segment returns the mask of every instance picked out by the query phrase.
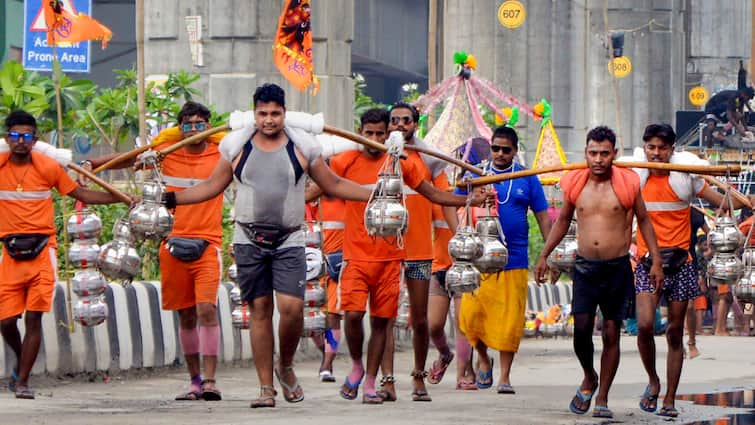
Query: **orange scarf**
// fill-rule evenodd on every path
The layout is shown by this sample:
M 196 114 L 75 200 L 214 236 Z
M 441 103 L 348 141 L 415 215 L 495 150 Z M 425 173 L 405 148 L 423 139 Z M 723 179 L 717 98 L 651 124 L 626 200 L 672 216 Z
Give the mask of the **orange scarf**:
M 152 140 L 152 148 L 161 145 L 168 145 L 179 142 L 185 138 L 181 132 L 179 127 L 170 127 L 159 132 L 159 134 Z M 208 136 L 207 139 L 210 143 L 219 144 L 225 135 L 225 132 L 220 132 Z
M 612 167 L 611 180 L 613 189 L 622 206 L 628 210 L 632 210 L 636 197 L 640 190 L 640 181 L 639 176 L 633 171 L 615 166 Z M 577 200 L 588 180 L 590 172 L 589 168 L 571 171 L 561 178 L 560 184 L 564 192 L 565 199 L 574 205 L 576 205 Z

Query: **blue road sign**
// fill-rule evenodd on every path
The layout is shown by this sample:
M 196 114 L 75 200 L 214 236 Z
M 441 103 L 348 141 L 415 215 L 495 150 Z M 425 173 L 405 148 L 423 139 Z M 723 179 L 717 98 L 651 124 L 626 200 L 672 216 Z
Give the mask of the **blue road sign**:
M 24 0 L 24 30 L 23 67 L 28 70 L 51 71 L 53 64 L 53 48 L 47 44 L 47 31 L 42 4 L 43 0 Z M 63 72 L 71 72 L 88 73 L 90 69 L 90 41 L 76 43 L 72 43 L 68 46 L 58 45 L 57 52 L 58 58 Z M 63 8 L 73 15 L 83 13 L 91 16 L 91 0 L 62 0 Z M 59 31 L 65 31 L 64 25 Z

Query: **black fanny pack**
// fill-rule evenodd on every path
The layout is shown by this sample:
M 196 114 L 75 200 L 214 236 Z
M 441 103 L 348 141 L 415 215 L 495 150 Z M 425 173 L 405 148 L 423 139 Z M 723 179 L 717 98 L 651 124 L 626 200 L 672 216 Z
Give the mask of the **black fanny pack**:
M 11 234 L 2 239 L 8 254 L 14 259 L 22 261 L 31 260 L 37 257 L 47 245 L 49 240 L 49 236 L 40 234 Z
M 260 247 L 268 249 L 274 249 L 280 246 L 287 239 L 289 235 L 300 229 L 298 228 L 287 228 L 277 225 L 261 223 L 239 223 L 242 229 L 251 242 Z
M 664 275 L 668 276 L 676 274 L 688 261 L 689 255 L 688 251 L 680 248 L 673 247 L 671 248 L 664 248 L 660 249 L 662 267 Z M 640 261 L 642 265 L 646 267 L 649 271 L 652 265 L 652 258 L 648 252 Z
M 198 260 L 203 254 L 209 244 L 206 240 L 198 238 L 187 238 L 173 237 L 167 239 L 166 246 L 169 253 L 174 257 L 185 262 L 192 262 Z

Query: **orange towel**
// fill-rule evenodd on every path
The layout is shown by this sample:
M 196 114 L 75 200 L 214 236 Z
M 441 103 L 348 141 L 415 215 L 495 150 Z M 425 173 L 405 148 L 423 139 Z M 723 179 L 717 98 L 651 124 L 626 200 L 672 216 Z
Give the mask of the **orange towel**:
M 153 139 L 151 143 L 153 147 L 161 145 L 168 145 L 176 143 L 184 139 L 183 134 L 178 126 L 167 128 L 159 132 L 157 136 Z M 225 132 L 220 132 L 208 136 L 207 139 L 210 143 L 219 144 L 225 135 Z
M 634 171 L 618 167 L 612 167 L 612 173 L 611 178 L 612 186 L 617 197 L 624 208 L 628 210 L 632 209 L 636 198 L 640 190 L 640 181 L 639 177 Z M 565 199 L 571 203 L 576 205 L 577 200 L 588 180 L 590 171 L 589 169 L 581 169 L 568 172 L 561 180 L 560 184 L 564 192 Z

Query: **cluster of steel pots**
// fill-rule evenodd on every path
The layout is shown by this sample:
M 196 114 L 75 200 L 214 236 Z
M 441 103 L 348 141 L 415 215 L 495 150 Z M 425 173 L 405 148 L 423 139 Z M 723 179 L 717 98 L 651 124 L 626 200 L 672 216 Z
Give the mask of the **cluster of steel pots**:
M 468 225 L 458 227 L 456 233 L 449 242 L 448 247 L 449 255 L 454 259 L 454 263 L 446 273 L 446 285 L 449 291 L 459 293 L 472 292 L 480 286 L 481 273 L 496 273 L 504 270 L 508 260 L 508 251 L 498 217 L 491 215 L 479 217 L 475 228 Z
M 369 235 L 373 236 L 388 237 L 397 237 L 405 233 L 408 223 L 408 212 L 404 204 L 403 192 L 402 188 L 403 184 L 403 179 L 400 171 L 396 172 L 386 172 L 380 173 L 371 199 L 365 211 L 364 220 L 366 229 Z
M 73 309 L 74 320 L 82 326 L 95 326 L 104 322 L 108 316 L 108 309 L 104 296 L 108 283 L 102 275 L 95 267 L 98 263 L 98 259 L 100 252 L 100 247 L 97 242 L 102 230 L 102 220 L 88 209 L 83 209 L 70 217 L 66 223 L 66 230 L 73 241 L 68 251 L 68 259 L 71 265 L 77 269 L 71 281 L 71 289 L 78 299 Z

